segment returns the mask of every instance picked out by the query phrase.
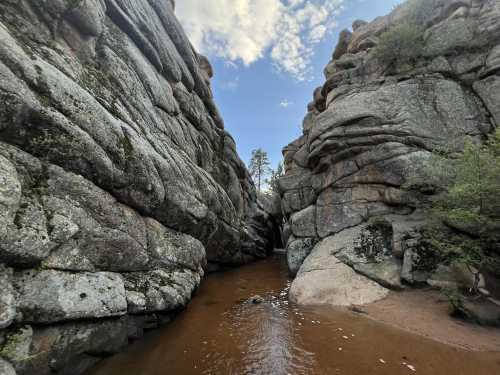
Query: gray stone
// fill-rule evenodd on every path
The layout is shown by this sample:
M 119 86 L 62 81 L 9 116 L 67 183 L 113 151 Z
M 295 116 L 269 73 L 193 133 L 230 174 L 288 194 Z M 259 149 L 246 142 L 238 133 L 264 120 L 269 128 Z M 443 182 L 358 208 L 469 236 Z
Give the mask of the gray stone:
M 357 272 L 387 288 L 396 289 L 403 289 L 400 276 L 402 266 L 401 261 L 394 257 L 390 243 L 390 233 L 381 233 L 375 228 L 366 225 L 362 225 L 353 228 L 347 229 L 335 235 L 328 237 L 323 240 L 331 249 L 331 253 L 340 261 L 351 267 Z
M 129 273 L 123 276 L 127 293 L 127 300 L 129 303 L 129 311 L 135 314 L 140 313 L 148 313 L 164 311 L 169 311 L 181 308 L 185 306 L 191 298 L 192 294 L 200 284 L 201 280 L 201 276 L 197 273 L 187 269 L 168 272 L 159 269 L 147 272 L 137 272 Z
M 0 374 L 3 375 L 16 375 L 16 371 L 14 369 L 11 364 L 2 359 L 0 359 Z
M 14 290 L 11 283 L 12 273 L 12 269 L 7 269 L 2 265 L 0 263 L 0 329 L 3 329 L 9 326 L 13 321 L 15 317 L 16 313 L 16 304 Z
M 254 304 L 260 304 L 264 302 L 264 298 L 259 295 L 256 295 L 252 297 L 251 296 L 250 301 Z
M 291 229 L 292 232 L 295 237 L 317 237 L 316 226 L 316 206 L 311 206 L 292 215 L 290 219 Z
M 200 241 L 188 235 L 174 231 L 163 226 L 158 222 L 152 219 L 145 219 L 147 228 L 149 253 L 151 258 L 150 267 L 155 268 L 161 267 L 168 268 L 187 268 L 203 275 L 203 268 L 206 264 L 206 257 L 204 247 Z
M 0 355 L 7 359 L 14 367 L 19 374 L 34 374 L 47 375 L 55 372 L 77 374 L 84 373 L 78 370 L 84 370 L 96 363 L 97 359 L 116 353 L 127 344 L 127 321 L 123 318 L 96 322 L 66 323 L 49 327 L 37 327 L 25 326 L 9 333 L 6 343 L 0 351 Z
M 482 298 L 470 299 L 464 298 L 459 307 L 458 308 L 458 312 L 468 319 L 476 323 L 486 326 L 500 327 L 500 301 L 485 297 L 480 297 Z
M 15 214 L 18 210 L 21 198 L 21 185 L 14 165 L 4 157 L 0 155 L 0 206 L 2 209 L 0 212 L 0 230 L 4 232 L 7 226 L 12 224 L 14 220 Z
M 394 289 L 403 289 L 404 287 L 401 281 L 401 270 L 402 266 L 401 261 L 391 258 L 379 263 L 363 263 L 355 264 L 353 268 L 357 272 L 387 288 Z
M 424 54 L 410 66 L 384 65 L 374 52 L 383 33 L 395 25 L 407 22 L 411 9 L 409 3 L 396 7 L 389 15 L 377 18 L 369 23 L 355 21 L 352 32 L 342 31 L 332 59 L 325 69 L 326 81 L 320 91 L 316 89 L 303 122 L 303 134 L 283 149 L 286 173 L 280 182 L 284 211 L 294 237 L 311 236 L 313 221 L 316 228 L 314 239 L 328 241 L 335 257 L 356 271 L 387 287 L 399 289 L 403 287 L 402 281 L 415 285 L 426 283 L 456 283 L 458 275 L 450 275 L 443 256 L 432 249 L 424 231 L 428 218 L 428 210 L 441 189 L 427 177 L 426 171 L 433 152 L 459 153 L 467 140 L 481 143 L 500 121 L 498 113 L 498 84 L 500 17 L 498 2 L 486 0 L 479 3 L 455 0 L 441 0 L 433 3 L 420 21 L 423 28 Z M 381 228 L 372 222 L 381 219 L 386 223 Z M 312 207 L 316 208 L 315 220 L 310 219 Z M 319 290 L 326 288 L 318 283 L 315 287 Z
M 126 338 L 126 328 L 115 326 L 115 318 L 127 314 L 149 314 L 153 319 L 137 326 L 131 337 L 139 337 L 145 327 L 155 327 L 172 311 L 185 306 L 200 283 L 208 260 L 219 267 L 239 265 L 268 255 L 273 250 L 277 224 L 258 202 L 255 186 L 214 103 L 210 81 L 214 73 L 208 59 L 195 51 L 174 13 L 175 2 L 159 0 L 120 1 L 116 0 L 55 0 L 50 3 L 28 0 L 21 2 L 0 2 L 0 152 L 0 271 L 12 268 L 14 272 L 0 272 L 0 341 L 8 339 L 8 353 L 2 353 L 20 373 L 81 373 L 102 356 L 118 349 L 111 341 Z M 34 324 L 34 328 L 18 340 L 6 337 L 25 324 Z
M 312 252 L 304 262 L 291 286 L 289 296 L 290 300 L 301 305 L 329 305 L 340 306 L 363 305 L 385 298 L 389 291 L 364 276 L 358 274 L 350 267 L 344 264 L 333 255 L 335 248 L 333 237 L 329 237 L 316 245 Z
M 126 292 L 126 297 L 128 309 L 128 313 L 132 314 L 136 314 L 145 312 L 146 310 L 146 298 L 144 294 L 139 292 L 128 290 Z
M 305 238 L 295 239 L 294 237 L 290 237 L 286 250 L 288 268 L 291 275 L 295 275 L 297 273 L 303 262 L 313 249 L 314 245 L 314 240 L 310 238 Z
M 34 271 L 22 271 L 15 276 L 13 283 L 18 292 L 17 307 L 18 311 L 22 316 L 22 321 L 34 323 L 51 323 L 69 320 L 99 318 L 125 315 L 127 309 L 127 305 L 123 281 L 118 274 L 104 272 L 94 273 L 70 273 L 50 270 Z
M 496 124 L 500 124 L 500 111 L 498 105 L 500 98 L 499 94 L 500 90 L 500 78 L 497 76 L 491 76 L 479 81 L 475 82 L 473 86 L 474 90 L 478 93 L 479 96 L 484 102 L 491 114 Z
M 252 220 L 257 210 L 255 189 L 244 165 L 235 152 L 216 109 L 207 80 L 211 74 L 208 62 L 193 50 L 170 5 L 157 1 L 122 2 L 94 0 L 86 0 L 71 9 L 63 2 L 48 9 L 28 2 L 14 6 L 6 3 L 1 5 L 1 13 L 13 21 L 0 29 L 3 42 L 0 57 L 2 100 L 10 104 L 7 111 L 2 111 L 2 140 L 77 175 L 109 193 L 119 201 L 175 230 L 193 235 L 203 243 L 221 249 L 218 245 L 210 241 L 210 234 L 217 230 L 241 238 L 251 226 L 259 228 L 249 239 L 258 246 L 268 245 L 268 226 Z M 29 250 L 21 253 L 19 247 L 8 251 L 24 263 L 35 263 L 46 258 L 50 251 L 50 244 L 44 244 L 43 221 L 35 229 L 19 235 L 27 243 L 20 248 Z M 121 237 L 113 244 L 109 238 L 109 247 L 133 248 L 133 243 L 123 246 L 128 239 Z M 131 267 L 136 270 L 145 268 L 142 263 L 146 258 L 127 256 L 129 260 L 138 259 Z M 22 73 L 22 80 L 15 76 L 7 65 Z M 22 42 L 13 37 L 17 32 L 26 35 Z M 99 238 L 95 248 L 102 247 L 107 238 Z M 233 258 L 236 247 L 227 250 L 227 258 Z M 44 25 L 61 18 L 53 29 Z M 38 249 L 28 248 L 32 242 L 40 244 Z M 37 219 L 34 212 L 28 212 L 31 219 Z M 15 243 L 19 241 L 16 236 L 8 242 Z M 117 268 L 130 266 L 116 263 Z M 23 19 L 29 13 L 30 20 Z
M 440 264 L 427 281 L 429 285 L 443 289 L 469 289 L 473 287 L 474 283 L 474 274 L 463 264 L 457 262 L 453 262 L 448 265 Z M 478 288 L 485 288 L 486 284 L 483 276 L 481 274 Z

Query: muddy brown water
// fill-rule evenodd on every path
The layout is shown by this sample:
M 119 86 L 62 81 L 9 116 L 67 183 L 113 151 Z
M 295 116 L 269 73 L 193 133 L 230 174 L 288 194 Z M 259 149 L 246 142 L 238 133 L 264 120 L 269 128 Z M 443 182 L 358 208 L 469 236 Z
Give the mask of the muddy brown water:
M 401 375 L 414 374 L 437 375 L 500 375 L 500 353 L 470 352 L 446 345 L 387 326 L 352 312 L 330 308 L 306 308 L 294 306 L 287 301 L 287 294 L 290 284 L 283 255 L 277 254 L 270 259 L 222 273 L 209 275 L 188 307 L 169 325 L 131 346 L 125 352 L 103 361 L 89 375 L 189 375 L 193 374 L 220 375 L 232 374 L 237 375 L 328 375 L 332 374 L 361 375 Z M 255 295 L 261 295 L 265 301 L 260 304 L 253 304 L 248 300 Z

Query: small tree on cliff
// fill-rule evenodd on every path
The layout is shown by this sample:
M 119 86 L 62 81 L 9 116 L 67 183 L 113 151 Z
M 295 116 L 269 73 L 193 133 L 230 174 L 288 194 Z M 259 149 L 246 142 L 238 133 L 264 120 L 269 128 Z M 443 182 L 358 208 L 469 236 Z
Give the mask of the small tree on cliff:
M 456 160 L 448 160 L 444 163 L 431 161 L 430 172 L 436 177 L 443 176 L 445 193 L 434 203 L 431 216 L 456 231 L 459 235 L 451 235 L 442 230 L 437 226 L 430 229 L 431 241 L 435 247 L 455 259 L 465 264 L 474 275 L 474 284 L 470 291 L 477 294 L 480 279 L 480 275 L 484 268 L 499 261 L 498 257 L 500 220 L 500 129 L 484 144 L 478 145 L 467 141 L 463 152 Z
M 262 183 L 267 175 L 269 174 L 270 170 L 269 166 L 270 164 L 268 158 L 267 152 L 266 152 L 260 148 L 259 149 L 253 150 L 251 158 L 249 165 L 249 169 L 250 173 L 254 180 L 257 186 L 258 192 L 261 192 Z
M 279 193 L 279 187 L 278 182 L 280 178 L 284 175 L 284 170 L 282 161 L 281 160 L 276 168 L 276 169 L 271 170 L 269 179 L 266 180 L 266 182 L 269 186 L 269 187 L 272 192 Z

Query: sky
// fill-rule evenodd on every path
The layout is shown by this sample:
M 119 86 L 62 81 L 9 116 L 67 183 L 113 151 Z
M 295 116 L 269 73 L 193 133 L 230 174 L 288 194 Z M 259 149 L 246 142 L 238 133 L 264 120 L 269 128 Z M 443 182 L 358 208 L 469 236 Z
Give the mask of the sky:
M 212 80 L 212 87 L 217 105 L 224 119 L 226 129 L 235 139 L 240 157 L 248 164 L 252 150 L 260 148 L 267 152 L 273 168 L 282 158 L 282 148 L 301 135 L 303 119 L 315 88 L 324 84 L 323 70 L 329 61 L 337 42 L 340 31 L 346 28 L 350 29 L 353 21 L 359 19 L 369 21 L 390 11 L 402 0 L 176 0 L 176 13 L 196 49 L 209 58 L 213 66 L 215 74 Z

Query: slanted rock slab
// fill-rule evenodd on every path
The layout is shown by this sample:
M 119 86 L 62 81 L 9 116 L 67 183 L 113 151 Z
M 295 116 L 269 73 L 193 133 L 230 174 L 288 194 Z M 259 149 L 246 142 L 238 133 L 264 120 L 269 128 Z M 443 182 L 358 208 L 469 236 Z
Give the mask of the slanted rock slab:
M 358 274 L 350 267 L 344 264 L 333 255 L 330 241 L 322 241 L 316 245 L 309 257 L 304 262 L 291 286 L 289 297 L 291 301 L 303 305 L 330 305 L 339 306 L 362 305 L 370 303 L 385 298 L 390 291 L 364 276 Z

